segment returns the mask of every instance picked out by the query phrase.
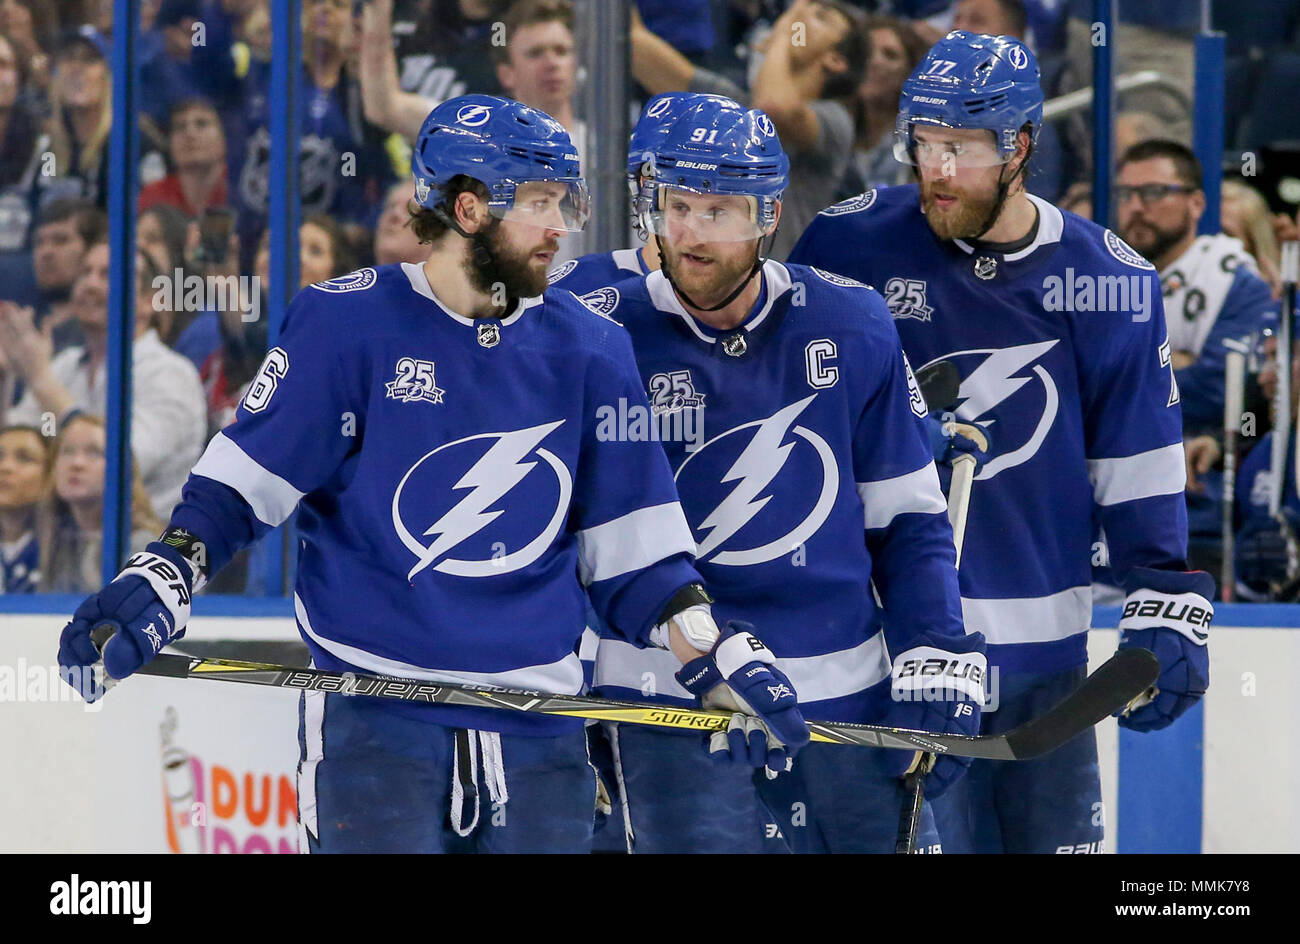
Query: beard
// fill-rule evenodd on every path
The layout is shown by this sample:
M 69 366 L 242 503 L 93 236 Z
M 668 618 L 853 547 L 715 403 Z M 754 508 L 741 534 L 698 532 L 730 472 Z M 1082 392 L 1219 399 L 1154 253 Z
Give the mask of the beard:
M 538 269 L 532 259 L 534 252 L 558 252 L 558 241 L 548 239 L 521 252 L 508 246 L 500 231 L 500 221 L 494 218 L 489 226 L 471 235 L 471 252 L 463 265 L 473 286 L 478 291 L 498 297 L 503 291 L 506 299 L 503 308 L 513 307 L 515 299 L 542 295 L 548 284 L 546 268 Z
M 699 253 L 712 261 L 704 268 L 684 263 L 683 258 L 688 252 L 670 246 L 661 241 L 660 248 L 663 254 L 663 263 L 676 287 L 698 305 L 708 306 L 721 300 L 749 276 L 754 266 L 754 257 L 731 259 L 724 259 L 715 255 Z
M 1121 237 L 1135 250 L 1153 264 L 1186 237 L 1190 224 L 1190 212 L 1178 227 L 1166 229 L 1149 220 L 1133 221 L 1120 233 Z
M 922 181 L 920 185 L 922 209 L 933 232 L 940 240 L 975 239 L 982 235 L 993 222 L 991 218 L 999 199 L 997 191 L 985 197 L 978 197 L 944 182 Z M 941 189 L 945 196 L 957 197 L 955 205 L 945 208 L 938 205 L 935 190 Z

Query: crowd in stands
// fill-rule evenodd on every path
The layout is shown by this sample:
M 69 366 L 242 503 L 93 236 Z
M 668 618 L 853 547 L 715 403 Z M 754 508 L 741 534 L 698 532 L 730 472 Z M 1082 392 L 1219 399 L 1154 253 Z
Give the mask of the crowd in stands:
M 1228 121 L 1220 234 L 1196 235 L 1207 206 L 1201 168 L 1191 151 L 1192 44 L 1200 5 L 1179 0 L 1120 0 L 1115 42 L 1118 73 L 1155 69 L 1163 80 L 1119 96 L 1112 226 L 1161 272 L 1170 348 L 1185 420 L 1193 564 L 1216 569 L 1223 484 L 1224 360 L 1231 348 L 1249 352 L 1251 431 L 1242 433 L 1237 493 L 1241 593 L 1273 599 L 1295 574 L 1300 501 L 1289 487 L 1294 530 L 1259 519 L 1274 386 L 1281 241 L 1296 238 L 1295 205 L 1279 204 L 1278 168 L 1300 175 L 1300 112 L 1266 105 L 1274 75 L 1300 72 L 1300 0 L 1214 0 L 1214 23 L 1229 32 Z M 0 0 L 0 593 L 91 590 L 98 585 L 109 303 L 107 222 L 113 14 L 112 0 Z M 269 0 L 141 0 L 138 44 L 140 153 L 132 382 L 133 548 L 158 533 L 207 439 L 230 421 L 266 350 L 271 121 L 271 34 Z M 1036 49 L 1048 98 L 1090 85 L 1092 0 L 630 0 L 627 89 L 634 108 L 655 93 L 681 89 L 722 93 L 767 111 L 791 157 L 791 182 L 771 256 L 783 259 L 811 218 L 829 204 L 868 189 L 910 182 L 910 168 L 894 160 L 893 141 L 901 85 L 933 42 L 953 28 L 1017 36 Z M 587 73 L 581 60 L 583 2 L 554 0 L 301 0 L 301 70 L 295 95 L 300 146 L 299 284 L 305 286 L 364 266 L 421 261 L 427 254 L 408 226 L 410 145 L 432 106 L 470 91 L 509 96 L 546 111 L 567 127 L 585 160 L 598 133 L 577 107 L 581 83 L 623 81 Z M 1030 191 L 1087 217 L 1092 208 L 1090 111 L 1083 107 L 1046 124 L 1034 149 Z M 555 264 L 597 249 L 583 233 L 563 241 Z

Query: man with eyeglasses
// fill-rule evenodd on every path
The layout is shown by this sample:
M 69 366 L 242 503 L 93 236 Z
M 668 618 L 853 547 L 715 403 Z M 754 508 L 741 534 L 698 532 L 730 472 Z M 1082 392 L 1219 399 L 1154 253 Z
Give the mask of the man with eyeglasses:
M 1206 203 L 1199 160 L 1185 145 L 1171 140 L 1146 140 L 1133 145 L 1120 158 L 1114 194 L 1121 236 L 1159 270 L 1173 368 L 1181 396 L 1186 459 L 1190 552 L 1196 564 L 1215 571 L 1221 530 L 1221 480 L 1213 468 L 1221 461 L 1227 343 L 1259 334 L 1266 323 L 1276 318 L 1277 305 L 1255 262 L 1240 240 L 1222 233 L 1196 235 Z

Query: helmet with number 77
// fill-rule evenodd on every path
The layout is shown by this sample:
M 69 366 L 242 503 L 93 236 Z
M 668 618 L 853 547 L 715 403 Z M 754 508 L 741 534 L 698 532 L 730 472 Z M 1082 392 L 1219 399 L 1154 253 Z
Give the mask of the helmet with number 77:
M 903 86 L 897 119 L 894 151 L 897 161 L 910 164 L 918 163 L 915 133 L 918 126 L 988 130 L 994 133 L 994 145 L 983 152 L 969 150 L 963 160 L 968 166 L 992 166 L 1009 161 L 1017 151 L 1019 134 L 1028 124 L 1031 143 L 1035 141 L 1043 119 L 1043 100 L 1038 63 L 1028 47 L 1012 37 L 970 33 L 958 29 L 934 45 Z

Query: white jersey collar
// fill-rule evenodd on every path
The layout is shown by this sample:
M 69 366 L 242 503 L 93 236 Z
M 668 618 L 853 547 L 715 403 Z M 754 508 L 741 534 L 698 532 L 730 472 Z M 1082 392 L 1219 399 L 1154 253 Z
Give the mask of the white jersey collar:
M 649 271 L 643 264 L 639 249 L 622 249 L 611 252 L 611 258 L 616 267 L 620 270 L 630 272 L 640 276 L 646 275 Z
M 484 320 L 470 318 L 453 311 L 442 302 L 433 291 L 427 279 L 422 263 L 402 262 L 401 267 L 414 291 L 434 302 L 440 310 L 450 318 L 463 325 L 474 326 Z M 509 316 L 500 319 L 501 326 L 507 326 L 516 322 L 526 310 L 542 303 L 542 296 L 520 297 L 514 310 Z
M 663 271 L 659 269 L 646 276 L 646 284 L 652 303 L 661 311 L 679 316 L 696 336 L 707 343 L 715 343 L 718 338 L 706 332 L 716 330 L 703 325 L 700 321 L 685 310 Z M 776 300 L 791 288 L 792 280 L 785 264 L 767 258 L 764 262 L 761 273 L 766 289 L 766 296 L 763 306 L 736 329 L 724 332 L 717 332 L 719 336 L 732 334 L 736 330 L 753 331 L 767 318 Z
M 1023 248 L 1003 255 L 1004 261 L 1016 261 L 1025 258 L 1043 246 L 1059 242 L 1063 232 L 1063 216 L 1060 210 L 1050 203 L 1032 194 L 1025 194 L 1038 211 L 1038 230 L 1033 240 Z M 978 250 L 965 240 L 956 239 L 952 241 L 967 254 L 973 254 Z

